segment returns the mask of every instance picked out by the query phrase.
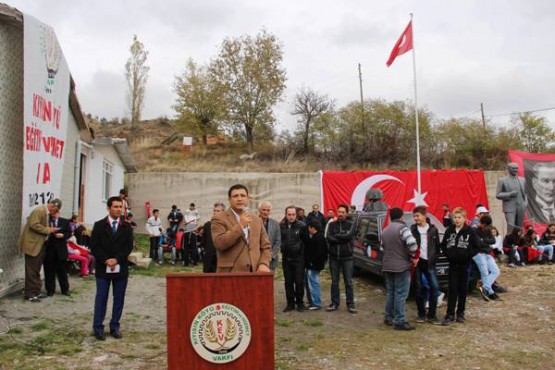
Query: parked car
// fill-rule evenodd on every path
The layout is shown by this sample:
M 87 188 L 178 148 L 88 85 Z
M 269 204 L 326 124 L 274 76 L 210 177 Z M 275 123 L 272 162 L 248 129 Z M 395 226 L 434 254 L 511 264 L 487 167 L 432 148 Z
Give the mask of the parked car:
M 353 253 L 355 270 L 364 270 L 376 275 L 382 276 L 382 268 L 383 250 L 381 244 L 381 236 L 383 231 L 386 218 L 388 214 L 384 211 L 378 211 L 376 212 L 361 212 L 357 213 L 354 219 L 357 224 L 357 229 L 354 242 L 354 249 Z M 436 271 L 440 288 L 445 289 L 448 285 L 448 261 L 444 255 L 440 252 L 436 265 Z M 438 230 L 441 241 L 445 231 L 445 227 L 435 216 L 428 214 L 431 222 Z M 404 221 L 410 226 L 414 223 L 412 212 L 405 212 L 403 216 Z

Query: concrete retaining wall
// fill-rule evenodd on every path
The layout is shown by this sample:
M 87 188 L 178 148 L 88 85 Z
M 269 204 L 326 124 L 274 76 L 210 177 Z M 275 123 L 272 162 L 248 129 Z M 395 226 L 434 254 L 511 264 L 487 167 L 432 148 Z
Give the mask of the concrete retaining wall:
M 320 183 L 320 173 L 136 173 L 128 175 L 129 198 L 135 221 L 138 225 L 138 232 L 144 232 L 144 225 L 146 221 L 145 202 L 149 201 L 152 208 L 160 208 L 162 220 L 165 220 L 173 204 L 177 204 L 182 211 L 188 208 L 189 203 L 194 202 L 201 213 L 201 222 L 210 220 L 213 202 L 220 201 L 227 205 L 227 191 L 230 186 L 236 183 L 242 183 L 248 187 L 252 198 L 250 209 L 256 209 L 262 200 L 270 200 L 273 204 L 272 218 L 281 219 L 285 207 L 291 204 L 303 207 L 309 212 L 313 203 L 321 204 Z M 489 206 L 495 224 L 503 235 L 506 229 L 501 202 L 495 198 L 497 182 L 500 177 L 505 176 L 504 171 L 485 171 L 485 177 Z M 473 210 L 467 210 L 472 218 Z

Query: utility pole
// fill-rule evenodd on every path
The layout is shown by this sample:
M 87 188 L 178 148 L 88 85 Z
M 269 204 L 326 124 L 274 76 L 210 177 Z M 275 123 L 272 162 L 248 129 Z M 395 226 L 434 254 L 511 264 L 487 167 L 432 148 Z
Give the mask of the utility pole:
M 484 112 L 483 103 L 480 103 L 481 109 L 481 115 L 483 127 L 484 129 L 486 128 L 486 124 Z
M 364 122 L 364 103 L 363 94 L 362 79 L 361 64 L 359 63 L 358 62 L 359 81 L 360 94 L 361 114 L 361 127 L 365 127 Z M 351 140 L 352 142 L 352 137 Z

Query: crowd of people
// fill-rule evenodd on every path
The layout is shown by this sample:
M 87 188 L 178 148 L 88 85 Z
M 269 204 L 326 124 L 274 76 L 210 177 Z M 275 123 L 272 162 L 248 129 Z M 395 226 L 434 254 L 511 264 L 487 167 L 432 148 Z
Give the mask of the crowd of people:
M 272 219 L 272 204 L 268 201 L 261 201 L 256 212 L 250 211 L 248 189 L 237 183 L 228 190 L 229 207 L 219 202 L 213 205 L 211 220 L 200 226 L 200 213 L 193 202 L 184 213 L 174 204 L 163 223 L 159 209 L 153 210 L 145 225 L 150 241 L 149 256 L 161 265 L 169 253 L 169 263 L 195 266 L 202 262 L 204 272 L 271 272 L 278 268 L 281 255 L 286 303 L 283 311 L 336 311 L 341 307 L 340 281 L 343 276 L 346 310 L 353 315 L 357 313 L 352 279 L 354 268 L 353 250 L 359 211 L 345 203 L 323 214 L 316 203 L 307 215 L 302 207 L 291 205 L 286 207 L 280 221 Z M 496 264 L 506 260 L 508 266 L 514 268 L 534 262 L 552 264 L 554 260 L 555 224 L 551 223 L 539 238 L 532 224 L 522 229 L 515 227 L 503 239 L 494 225 L 488 210 L 481 204 L 476 205 L 476 215 L 470 221 L 465 210 L 459 207 L 452 210 L 445 203 L 442 221 L 446 228 L 442 239 L 435 225 L 431 224 L 425 207 L 419 206 L 413 210 L 414 224 L 408 225 L 403 217 L 404 211 L 398 208 L 389 209 L 379 196 L 365 206 L 364 211 L 386 211 L 390 219 L 381 236 L 382 269 L 387 289 L 384 323 L 398 330 L 415 330 L 406 318 L 405 303 L 413 279 L 416 290 L 417 322 L 447 325 L 466 322 L 465 307 L 470 277 L 474 270 L 480 277 L 479 291 L 485 302 L 500 300 L 498 293 L 507 291 L 497 281 L 501 272 Z M 25 255 L 25 299 L 35 303 L 55 294 L 57 277 L 62 294 L 69 296 L 68 261 L 74 261 L 81 276 L 96 275 L 97 289 L 93 327 L 96 339 L 104 340 L 104 319 L 109 288 L 113 285 L 114 301 L 110 334 L 116 338 L 122 337 L 119 327 L 129 268 L 127 257 L 133 248 L 133 230 L 136 226 L 126 200 L 127 194 L 122 190 L 119 196 L 111 197 L 107 203 L 108 216 L 95 224 L 91 236 L 75 215 L 69 221 L 60 217 L 61 201 L 57 198 L 31 212 L 20 238 L 20 246 Z M 449 262 L 447 311 L 442 320 L 438 320 L 437 309 L 441 294 L 435 266 L 441 253 Z M 320 273 L 328 266 L 331 279 L 328 305 L 324 305 L 320 284 Z M 42 293 L 40 267 L 44 267 L 46 293 Z

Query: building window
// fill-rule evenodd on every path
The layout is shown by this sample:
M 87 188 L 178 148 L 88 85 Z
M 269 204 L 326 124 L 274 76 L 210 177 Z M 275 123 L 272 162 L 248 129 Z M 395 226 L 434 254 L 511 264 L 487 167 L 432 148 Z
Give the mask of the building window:
M 105 202 L 112 194 L 112 188 L 113 168 L 113 164 L 105 160 L 103 161 L 103 165 L 102 192 L 103 190 L 102 197 Z

